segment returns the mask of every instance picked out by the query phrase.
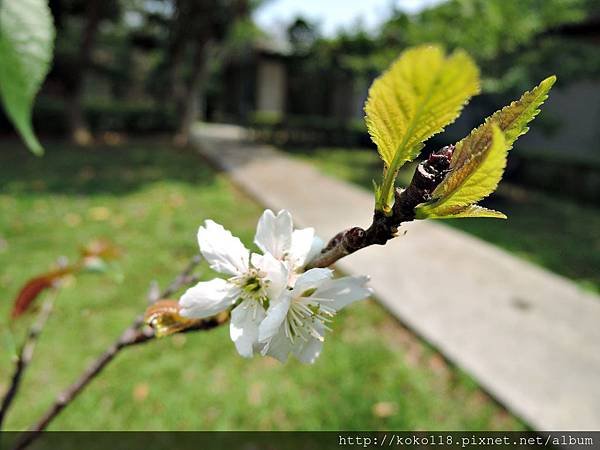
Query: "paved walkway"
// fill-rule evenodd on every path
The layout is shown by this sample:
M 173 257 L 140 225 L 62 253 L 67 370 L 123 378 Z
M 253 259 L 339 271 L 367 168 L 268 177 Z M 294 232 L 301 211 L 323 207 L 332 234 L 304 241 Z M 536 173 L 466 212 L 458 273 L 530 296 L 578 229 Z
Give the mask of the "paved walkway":
M 402 225 L 408 233 L 384 246 L 365 249 L 340 261 L 338 265 L 346 273 L 369 274 L 377 297 L 399 319 L 473 377 L 505 406 L 537 430 L 600 430 L 600 298 L 580 291 L 573 283 L 512 256 L 494 246 L 429 220 Z M 289 209 L 298 225 L 315 227 L 322 238 L 328 239 L 343 228 L 369 225 L 373 199 L 370 193 L 322 174 L 309 164 L 292 159 L 266 146 L 258 146 L 245 141 L 243 129 L 221 125 L 206 125 L 196 129 L 195 140 L 202 152 L 231 175 L 232 179 L 261 203 L 275 210 L 283 208 Z

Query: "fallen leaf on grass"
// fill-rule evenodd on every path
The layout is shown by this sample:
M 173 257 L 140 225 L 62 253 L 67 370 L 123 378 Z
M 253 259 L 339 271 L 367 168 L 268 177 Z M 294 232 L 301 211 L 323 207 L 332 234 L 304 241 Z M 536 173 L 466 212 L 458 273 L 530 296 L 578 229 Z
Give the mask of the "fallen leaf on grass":
M 382 401 L 384 402 L 379 402 L 374 404 L 372 408 L 372 412 L 375 417 L 382 418 L 388 418 L 396 414 L 397 410 L 397 404 L 393 402 Z

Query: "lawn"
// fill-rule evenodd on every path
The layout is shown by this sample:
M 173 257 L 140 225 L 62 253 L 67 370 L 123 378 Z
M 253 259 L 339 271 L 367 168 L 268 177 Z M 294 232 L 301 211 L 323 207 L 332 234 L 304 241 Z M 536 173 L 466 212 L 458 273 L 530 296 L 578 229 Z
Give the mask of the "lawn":
M 508 216 L 508 221 L 493 219 L 458 219 L 439 222 L 470 233 L 507 250 L 523 258 L 573 280 L 586 289 L 600 294 L 600 209 L 594 206 L 579 204 L 567 198 L 554 198 L 539 192 L 528 191 L 503 183 L 500 187 L 500 191 L 484 201 L 485 206 L 505 212 Z M 318 148 L 314 150 L 288 149 L 291 154 L 316 164 L 324 172 L 359 185 L 367 189 L 372 189 L 372 180 L 380 180 L 381 163 L 375 150 L 335 148 Z M 399 185 L 409 184 L 414 169 L 414 162 L 400 172 Z
M 215 172 L 195 152 L 174 149 L 159 140 L 80 149 L 58 144 L 49 145 L 44 158 L 34 158 L 16 142 L 2 142 L 0 156 L 0 313 L 3 344 L 0 356 L 0 388 L 4 389 L 11 370 L 8 328 L 21 337 L 30 316 L 9 326 L 7 319 L 13 297 L 29 277 L 47 270 L 60 255 L 75 259 L 78 247 L 96 237 L 108 237 L 125 250 L 119 264 L 121 276 L 88 274 L 71 281 L 61 292 L 7 424 L 8 429 L 24 429 L 44 411 L 54 397 L 121 333 L 136 314 L 145 308 L 149 280 L 156 279 L 164 286 L 197 250 L 194 236 L 200 222 L 208 217 L 224 224 L 250 245 L 261 208 L 232 185 L 223 175 Z M 245 360 L 237 356 L 225 327 L 211 332 L 181 335 L 126 350 L 52 425 L 53 430 L 209 430 L 441 429 L 521 429 L 522 425 L 487 396 L 467 376 L 446 363 L 443 358 L 404 329 L 372 299 L 347 309 L 337 321 L 320 360 L 312 367 L 293 362 L 283 365 L 266 358 Z

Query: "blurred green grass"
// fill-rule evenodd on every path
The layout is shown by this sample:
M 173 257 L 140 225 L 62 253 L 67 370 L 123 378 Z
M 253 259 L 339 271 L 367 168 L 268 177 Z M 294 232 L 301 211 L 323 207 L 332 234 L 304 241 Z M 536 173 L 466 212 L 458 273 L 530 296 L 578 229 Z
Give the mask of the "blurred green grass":
M 571 279 L 587 290 L 600 293 L 600 211 L 597 207 L 577 203 L 567 198 L 554 198 L 547 194 L 527 190 L 501 183 L 499 190 L 483 202 L 485 206 L 507 213 L 508 220 L 486 219 L 457 219 L 438 222 L 470 233 L 549 270 Z M 375 150 L 343 148 L 319 148 L 310 150 L 302 149 L 286 149 L 289 153 L 317 165 L 323 172 L 372 190 L 372 180 L 380 181 L 382 165 Z M 409 184 L 416 163 L 406 164 L 399 174 L 399 185 Z
M 250 245 L 261 208 L 234 187 L 222 174 L 216 173 L 194 152 L 174 149 L 159 141 L 135 142 L 126 145 L 77 149 L 58 144 L 48 146 L 45 158 L 34 158 L 19 145 L 4 142 L 0 154 L 0 326 L 5 334 L 12 299 L 26 279 L 46 270 L 60 254 L 76 259 L 78 247 L 97 237 L 108 237 L 126 251 L 119 264 L 123 277 L 85 274 L 64 287 L 39 343 L 33 363 L 26 374 L 22 390 L 7 422 L 7 429 L 23 429 L 40 416 L 58 392 L 72 382 L 87 365 L 108 346 L 145 306 L 149 280 L 156 279 L 164 286 L 197 251 L 195 236 L 198 224 L 208 217 L 222 223 Z M 204 430 L 473 429 L 520 429 L 524 426 L 484 394 L 469 377 L 447 364 L 441 356 L 410 334 L 372 300 L 351 307 L 340 316 L 319 361 L 311 368 L 295 362 L 283 365 L 263 357 L 245 361 L 236 354 L 225 327 L 211 332 L 176 336 L 124 351 L 50 427 L 55 430 Z M 11 370 L 10 353 L 4 343 L 0 359 L 0 386 L 3 391 Z M 13 325 L 17 337 L 22 335 L 31 316 Z

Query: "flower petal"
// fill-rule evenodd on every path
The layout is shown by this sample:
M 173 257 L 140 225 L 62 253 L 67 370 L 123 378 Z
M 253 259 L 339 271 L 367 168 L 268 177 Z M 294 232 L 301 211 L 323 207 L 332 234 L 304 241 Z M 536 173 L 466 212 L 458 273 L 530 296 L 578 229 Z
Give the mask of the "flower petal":
M 268 281 L 267 291 L 270 298 L 276 298 L 280 296 L 282 292 L 287 286 L 289 270 L 283 262 L 274 258 L 271 254 L 267 253 L 265 255 L 253 254 L 251 256 L 252 265 L 260 271 L 264 273 L 264 279 Z
M 287 337 L 284 332 L 282 327 L 280 327 L 277 333 L 273 337 L 269 339 L 262 351 L 262 355 L 267 355 L 272 357 L 278 360 L 283 363 L 287 361 L 289 353 L 292 351 L 293 344 Z
M 226 309 L 234 303 L 239 295 L 239 288 L 223 279 L 217 278 L 206 282 L 200 282 L 186 291 L 179 300 L 179 304 L 181 308 L 179 313 L 182 317 L 195 318 L 204 318 L 212 316 Z
M 305 364 L 313 364 L 320 355 L 322 350 L 323 345 L 323 341 L 320 340 L 313 337 L 309 337 L 309 339 L 305 342 L 301 340 L 297 340 L 298 344 L 294 346 L 293 351 L 294 354 L 299 361 Z
M 249 251 L 242 243 L 239 238 L 235 237 L 227 229 L 211 220 L 206 220 L 204 226 L 199 227 L 198 234 L 198 241 L 201 253 L 210 265 L 211 269 L 221 273 L 233 275 L 238 275 L 244 272 L 248 269 L 249 261 Z
M 364 285 L 370 280 L 365 276 L 349 276 L 338 279 L 328 280 L 319 285 L 312 296 L 323 298 L 331 299 L 334 301 L 326 304 L 337 311 L 353 302 L 364 299 L 372 295 L 372 290 Z
M 292 297 L 289 291 L 285 293 L 278 299 L 272 303 L 266 313 L 266 317 L 261 323 L 259 327 L 259 333 L 258 338 L 259 342 L 265 342 L 274 336 L 278 332 L 286 317 L 291 304 Z
M 256 245 L 265 253 L 269 253 L 277 259 L 282 259 L 289 251 L 291 246 L 293 225 L 291 214 L 287 210 L 282 210 L 276 215 L 270 210 L 265 210 L 258 223 L 255 238 Z
M 305 291 L 309 289 L 316 288 L 325 282 L 329 280 L 333 276 L 333 272 L 331 269 L 321 268 L 313 268 L 301 274 L 297 279 L 295 284 L 293 288 L 293 294 L 297 296 L 301 295 Z
M 294 230 L 292 236 L 291 245 L 289 253 L 289 260 L 293 268 L 299 268 L 303 266 L 307 260 L 307 257 L 311 251 L 315 237 L 315 232 L 313 228 L 304 228 L 306 229 Z
M 321 253 L 325 245 L 324 241 L 322 239 L 315 235 L 312 242 L 311 247 L 305 259 L 304 264 L 308 263 Z
M 246 300 L 232 310 L 230 328 L 230 336 L 236 347 L 238 352 L 242 357 L 249 358 L 253 356 L 255 350 L 258 346 L 258 329 L 260 322 L 264 319 L 265 315 L 264 309 L 253 300 Z
M 289 255 L 289 259 L 294 269 L 300 268 L 310 261 L 321 252 L 324 246 L 324 242 L 319 237 L 315 235 L 315 230 L 312 228 L 306 228 L 293 231 L 292 236 L 292 241 Z
M 322 351 L 323 341 L 309 335 L 306 341 L 300 338 L 295 339 L 293 343 L 286 335 L 283 326 L 279 326 L 275 334 L 267 340 L 261 354 L 271 356 L 283 363 L 287 361 L 289 354 L 293 353 L 299 361 L 306 364 L 310 364 L 314 363 Z M 323 336 L 325 332 L 323 324 L 319 322 L 315 322 L 313 326 L 318 333 Z

